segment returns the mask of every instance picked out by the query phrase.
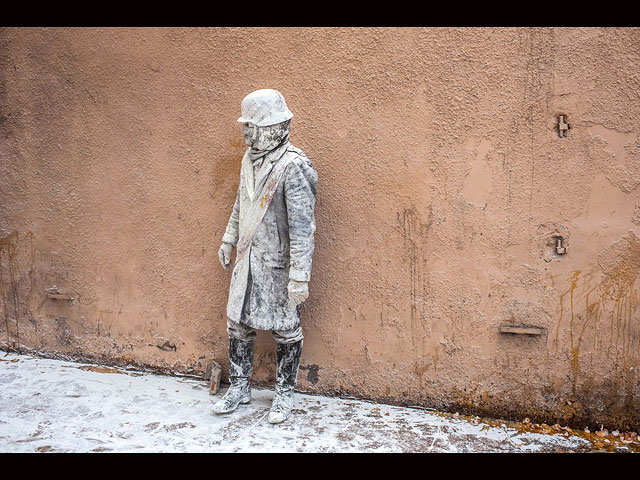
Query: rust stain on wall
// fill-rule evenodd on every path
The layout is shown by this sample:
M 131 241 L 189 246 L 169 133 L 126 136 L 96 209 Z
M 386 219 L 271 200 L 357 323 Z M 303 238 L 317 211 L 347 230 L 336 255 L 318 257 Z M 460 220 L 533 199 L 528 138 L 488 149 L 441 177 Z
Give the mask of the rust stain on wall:
M 427 262 L 425 255 L 423 246 L 426 242 L 431 219 L 431 212 L 429 208 L 428 219 L 425 223 L 421 221 L 420 217 L 415 208 L 410 208 L 398 214 L 398 221 L 405 241 L 409 259 L 409 269 L 410 289 L 409 294 L 411 314 L 411 340 L 415 349 L 420 343 L 421 335 L 417 328 L 418 321 L 424 329 L 423 323 L 424 319 L 421 307 L 424 303 L 424 299 L 426 287 L 425 280 Z
M 2 310 L 6 332 L 6 340 L 9 345 L 20 345 L 19 322 L 19 307 L 17 277 L 17 251 L 18 233 L 14 232 L 10 234 L 0 238 L 0 294 L 2 302 Z
M 640 277 L 640 239 L 634 232 L 630 232 L 601 253 L 598 260 L 605 276 L 599 286 L 601 297 L 610 301 L 613 305 L 608 310 L 611 320 L 611 330 L 610 334 L 612 341 L 607 351 L 609 353 L 611 347 L 621 345 L 620 357 L 624 360 L 636 360 L 640 358 L 640 319 L 637 315 L 639 285 L 635 284 Z
M 597 259 L 602 272 L 583 272 L 579 270 L 573 271 L 566 279 L 569 288 L 559 295 L 559 317 L 555 332 L 556 352 L 561 344 L 560 335 L 560 327 L 567 327 L 569 332 L 573 397 L 577 396 L 577 386 L 581 370 L 581 349 L 586 338 L 590 343 L 590 358 L 592 363 L 597 350 L 605 352 L 608 357 L 615 359 L 614 371 L 624 371 L 637 366 L 640 360 L 640 319 L 638 315 L 638 286 L 637 282 L 640 277 L 640 238 L 631 232 L 601 252 Z

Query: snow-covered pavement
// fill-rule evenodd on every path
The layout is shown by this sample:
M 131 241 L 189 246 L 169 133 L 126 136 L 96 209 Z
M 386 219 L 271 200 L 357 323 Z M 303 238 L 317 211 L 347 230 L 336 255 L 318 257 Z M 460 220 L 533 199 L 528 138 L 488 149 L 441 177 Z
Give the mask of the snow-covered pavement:
M 392 406 L 370 402 L 296 393 L 296 404 L 291 418 L 283 424 L 271 425 L 266 419 L 273 395 L 273 390 L 253 388 L 253 401 L 230 414 L 218 416 L 211 413 L 212 404 L 224 393 L 225 387 L 215 396 L 209 395 L 206 381 L 199 379 L 129 371 L 11 353 L 0 352 L 0 452 L 372 452 L 553 452 L 592 451 L 592 443 L 582 437 L 565 432 L 551 435 L 523 431 L 498 422 L 486 422 L 474 417 L 459 417 L 421 409 Z

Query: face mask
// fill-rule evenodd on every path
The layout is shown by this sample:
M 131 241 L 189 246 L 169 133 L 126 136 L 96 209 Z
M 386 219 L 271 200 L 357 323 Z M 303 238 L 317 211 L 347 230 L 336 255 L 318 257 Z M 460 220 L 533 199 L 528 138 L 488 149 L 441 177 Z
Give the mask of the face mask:
M 284 142 L 288 138 L 290 123 L 291 122 L 287 121 L 274 125 L 262 127 L 258 127 L 252 124 L 246 123 L 242 125 L 242 129 L 245 141 L 248 147 L 250 147 L 253 154 L 258 155 L 263 155 L 274 149 Z

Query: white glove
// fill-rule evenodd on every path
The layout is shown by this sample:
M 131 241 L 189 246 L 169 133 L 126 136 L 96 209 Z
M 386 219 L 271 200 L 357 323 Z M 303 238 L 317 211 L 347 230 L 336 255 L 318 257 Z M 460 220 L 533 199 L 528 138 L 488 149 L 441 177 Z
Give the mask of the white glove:
M 290 279 L 288 285 L 288 290 L 289 302 L 294 305 L 298 305 L 305 301 L 308 297 L 309 293 L 308 286 L 308 282 L 302 281 L 298 281 Z
M 221 265 L 226 270 L 230 268 L 231 264 L 231 253 L 234 247 L 234 246 L 228 243 L 223 242 L 218 252 Z

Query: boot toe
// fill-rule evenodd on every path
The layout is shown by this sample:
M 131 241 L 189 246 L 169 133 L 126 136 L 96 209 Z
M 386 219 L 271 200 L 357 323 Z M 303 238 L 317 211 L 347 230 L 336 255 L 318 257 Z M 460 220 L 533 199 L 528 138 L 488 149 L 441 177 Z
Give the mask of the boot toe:
M 222 414 L 230 412 L 222 406 L 220 406 L 214 405 L 212 410 L 214 414 Z
M 233 411 L 237 408 L 237 404 L 230 404 L 222 400 L 215 404 L 214 403 L 213 409 L 212 409 L 215 414 L 220 414 L 229 413 Z
M 289 416 L 290 412 L 287 412 L 279 410 L 274 412 L 275 411 L 270 412 L 268 418 L 268 422 L 272 424 L 275 424 L 284 422 Z
M 230 388 L 228 392 L 217 402 L 213 406 L 213 413 L 220 414 L 229 413 L 235 411 L 240 404 L 248 404 L 251 400 L 251 395 L 250 391 L 244 391 Z
M 269 413 L 268 420 L 269 423 L 280 423 L 286 420 L 290 416 L 294 401 L 293 396 L 293 392 L 287 392 L 285 393 L 276 393 Z

